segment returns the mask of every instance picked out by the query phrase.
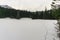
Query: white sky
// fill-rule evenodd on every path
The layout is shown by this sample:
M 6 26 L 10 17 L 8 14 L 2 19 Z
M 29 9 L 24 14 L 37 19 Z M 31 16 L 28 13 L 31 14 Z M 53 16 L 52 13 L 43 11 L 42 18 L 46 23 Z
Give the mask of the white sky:
M 11 6 L 16 9 L 29 10 L 33 11 L 32 10 L 34 11 L 39 10 L 37 11 L 41 10 L 45 10 L 44 9 L 46 6 L 48 10 L 49 9 L 51 8 L 51 5 L 50 5 L 52 1 L 53 0 L 0 0 L 0 5 L 7 5 Z

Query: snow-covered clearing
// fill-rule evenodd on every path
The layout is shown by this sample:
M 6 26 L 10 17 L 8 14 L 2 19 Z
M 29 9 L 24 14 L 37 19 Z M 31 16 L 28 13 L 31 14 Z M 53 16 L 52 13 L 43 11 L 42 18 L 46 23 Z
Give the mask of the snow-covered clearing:
M 49 40 L 54 40 L 52 39 L 56 38 L 56 33 L 55 29 L 56 25 L 54 25 L 58 22 L 55 20 L 42 20 L 38 19 L 34 20 L 26 18 L 23 18 L 19 20 L 15 19 L 10 19 L 6 18 L 4 19 L 0 19 L 0 40 L 46 40 L 44 39 Z

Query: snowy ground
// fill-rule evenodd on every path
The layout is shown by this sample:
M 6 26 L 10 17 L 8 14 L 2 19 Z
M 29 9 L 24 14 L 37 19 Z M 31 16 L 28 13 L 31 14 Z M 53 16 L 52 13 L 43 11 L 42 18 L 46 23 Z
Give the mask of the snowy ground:
M 0 40 L 52 40 L 57 37 L 55 36 L 56 34 L 55 29 L 56 25 L 55 25 L 57 21 L 55 20 L 39 20 L 41 19 L 34 20 L 26 18 L 21 19 L 19 20 L 15 19 L 11 19 L 5 18 L 7 19 L 0 19 Z

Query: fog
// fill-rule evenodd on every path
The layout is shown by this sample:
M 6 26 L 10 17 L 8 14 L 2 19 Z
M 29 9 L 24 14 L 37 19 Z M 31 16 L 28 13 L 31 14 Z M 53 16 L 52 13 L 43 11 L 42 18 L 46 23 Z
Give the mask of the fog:
M 48 10 L 52 8 L 51 7 L 52 0 L 0 0 L 0 5 L 8 5 L 16 9 L 24 10 L 35 11 L 40 11 L 45 10 L 45 6 Z
M 51 40 L 56 39 L 57 40 L 56 33 L 56 28 L 55 30 L 56 25 L 54 25 L 58 22 L 55 20 L 42 20 L 38 19 L 34 20 L 26 18 L 18 19 L 20 20 L 14 19 L 10 19 L 6 18 L 4 19 L 0 19 L 0 40 Z

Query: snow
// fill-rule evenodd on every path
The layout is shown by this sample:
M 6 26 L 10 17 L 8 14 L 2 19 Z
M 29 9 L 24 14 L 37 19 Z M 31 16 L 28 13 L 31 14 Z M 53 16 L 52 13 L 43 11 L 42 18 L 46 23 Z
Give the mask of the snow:
M 38 19 L 34 20 L 26 18 L 18 19 L 20 20 L 14 19 L 4 18 L 6 19 L 0 19 L 0 40 L 46 40 L 44 39 L 49 40 L 53 40 L 53 38 L 57 38 L 56 35 L 56 30 L 55 32 L 56 28 L 55 30 L 56 25 L 54 25 L 58 22 L 55 20 L 42 20 Z

